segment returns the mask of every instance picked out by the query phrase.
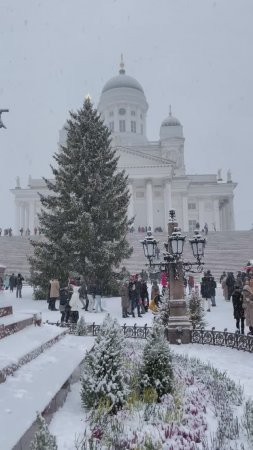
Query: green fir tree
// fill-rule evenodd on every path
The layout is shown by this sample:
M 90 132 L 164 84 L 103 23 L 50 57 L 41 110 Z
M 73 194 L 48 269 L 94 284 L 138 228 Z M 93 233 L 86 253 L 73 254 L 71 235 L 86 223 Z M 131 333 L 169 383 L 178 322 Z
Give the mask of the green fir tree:
M 128 388 L 124 371 L 123 351 L 124 343 L 124 338 L 122 330 L 117 321 L 108 315 L 101 326 L 99 333 L 96 339 L 95 344 L 92 350 L 85 358 L 81 382 L 82 383 L 81 398 L 84 407 L 96 409 L 102 407 L 106 408 L 108 412 L 115 413 L 125 404 L 128 393 Z
M 162 396 L 171 392 L 173 383 L 173 377 L 172 360 L 168 342 L 165 337 L 165 329 L 158 322 L 154 321 L 152 332 L 145 346 L 143 354 L 143 362 L 140 370 L 139 387 L 144 399 L 147 392 L 155 391 L 158 402 L 160 401 Z
M 191 321 L 194 326 L 199 326 L 204 327 L 206 324 L 204 318 L 205 314 L 204 309 L 202 303 L 202 299 L 199 294 L 198 290 L 193 289 L 192 291 L 189 299 L 188 310 L 189 317 Z
M 32 450 L 57 450 L 56 438 L 51 434 L 50 433 L 47 425 L 44 418 L 40 415 L 42 414 L 37 413 L 37 418 L 36 423 L 38 427 L 38 429 L 35 434 L 34 438 L 30 445 L 29 449 Z
M 118 267 L 122 259 L 129 257 L 132 252 L 126 237 L 128 229 L 132 222 L 127 219 L 127 212 L 129 197 L 126 172 L 117 170 L 118 158 L 115 150 L 111 148 L 111 135 L 97 111 L 91 103 L 89 99 L 85 99 L 83 107 L 76 112 L 71 112 L 66 126 L 67 136 L 67 141 L 54 156 L 56 167 L 51 167 L 55 180 L 44 179 L 49 190 L 50 195 L 40 195 L 42 210 L 39 216 L 41 231 L 45 237 L 43 241 L 33 240 L 32 244 L 34 248 L 34 256 L 30 258 L 31 268 L 31 281 L 34 287 L 46 288 L 49 280 L 53 275 L 64 282 L 68 273 L 73 271 L 84 276 L 85 280 L 89 282 L 91 278 L 98 278 L 106 286 L 113 278 L 113 269 Z

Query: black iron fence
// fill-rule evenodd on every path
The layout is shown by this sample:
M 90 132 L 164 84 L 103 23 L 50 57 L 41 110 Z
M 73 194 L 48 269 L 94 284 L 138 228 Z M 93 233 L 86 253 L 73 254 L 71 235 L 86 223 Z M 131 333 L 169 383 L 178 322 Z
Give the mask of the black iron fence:
M 216 331 L 214 327 L 210 330 L 206 330 L 203 328 L 196 328 L 191 331 L 191 343 L 205 344 L 217 346 L 222 346 L 250 352 L 253 352 L 253 336 L 249 335 L 243 335 L 238 332 L 234 333 L 228 332 L 226 328 L 224 331 Z
M 193 328 L 191 331 L 191 343 L 195 344 L 210 345 L 232 348 L 249 352 L 253 352 L 253 336 L 249 335 L 244 335 L 237 333 L 228 332 L 226 328 L 224 331 L 217 331 L 213 327 L 210 331 L 203 328 Z M 124 324 L 122 328 L 125 338 L 132 338 L 145 339 L 150 335 L 152 328 L 146 324 L 143 326 L 139 326 L 135 324 L 131 326 Z M 61 327 L 68 328 L 70 334 L 77 334 L 77 325 L 72 323 L 50 322 L 46 321 L 47 324 L 54 325 Z M 97 336 L 101 327 L 94 322 L 91 324 L 86 324 L 86 335 Z

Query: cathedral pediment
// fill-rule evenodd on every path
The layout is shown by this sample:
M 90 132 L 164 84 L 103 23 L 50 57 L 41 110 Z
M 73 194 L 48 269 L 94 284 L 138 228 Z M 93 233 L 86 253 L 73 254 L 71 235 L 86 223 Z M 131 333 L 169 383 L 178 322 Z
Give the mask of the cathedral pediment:
M 172 161 L 150 154 L 144 152 L 133 148 L 123 147 L 117 147 L 117 153 L 119 156 L 119 167 L 124 169 L 132 167 L 148 167 L 146 166 L 153 167 L 169 167 L 173 165 Z

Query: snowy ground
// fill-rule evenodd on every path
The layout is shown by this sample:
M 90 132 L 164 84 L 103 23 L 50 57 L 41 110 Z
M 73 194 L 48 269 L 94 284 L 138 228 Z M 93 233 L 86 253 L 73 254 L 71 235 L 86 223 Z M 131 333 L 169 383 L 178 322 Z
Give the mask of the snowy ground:
M 226 371 L 231 378 L 242 385 L 246 396 L 253 396 L 253 383 L 252 379 L 253 367 L 253 355 L 232 349 L 208 346 L 209 345 L 189 344 L 191 345 L 172 346 L 173 350 L 178 353 L 196 357 L 205 362 L 209 362 L 215 367 L 222 371 Z M 80 385 L 75 383 L 63 407 L 55 416 L 49 429 L 57 436 L 59 450 L 73 449 L 73 436 L 82 434 L 85 428 L 85 421 L 80 402 Z M 23 299 L 16 299 L 15 294 L 8 291 L 0 292 L 0 306 L 13 305 L 14 317 L 33 313 L 38 311 L 42 312 L 43 321 L 55 322 L 60 319 L 60 312 L 48 310 L 46 301 L 32 301 L 32 290 L 28 287 L 23 287 Z M 10 381 L 1 385 L 1 397 L 4 401 L 3 408 L 0 408 L 0 423 L 4 424 L 6 420 L 6 415 L 12 414 L 16 407 L 16 403 L 20 403 L 22 397 L 26 395 L 26 380 L 30 379 L 29 371 L 33 361 L 30 366 L 20 369 Z M 142 318 L 134 318 L 122 319 L 121 314 L 120 298 L 106 298 L 102 300 L 103 313 L 91 313 L 81 310 L 81 314 L 85 317 L 86 322 L 90 323 L 94 322 L 98 324 L 102 322 L 106 313 L 117 318 L 122 325 L 126 323 L 130 325 L 136 324 L 141 325 L 147 324 L 151 325 L 153 317 L 151 312 L 146 313 Z M 207 328 L 215 327 L 217 331 L 226 328 L 230 331 L 235 331 L 235 322 L 233 316 L 233 310 L 231 302 L 225 302 L 218 288 L 216 301 L 217 307 L 206 313 Z M 7 355 L 3 340 L 0 344 L 0 355 L 1 365 L 4 366 L 6 356 L 6 363 L 10 363 L 10 357 Z M 39 390 L 34 389 L 32 396 L 34 404 L 38 403 L 40 394 Z M 41 359 L 42 366 L 48 363 L 53 363 L 49 356 Z M 22 345 L 22 340 L 16 339 L 16 351 Z M 40 366 L 38 361 L 36 371 L 40 372 Z M 11 447 L 5 446 L 0 446 L 5 450 Z M 65 361 L 60 366 L 62 372 Z M 38 329 L 38 333 L 42 333 L 42 329 Z M 65 350 L 61 346 L 61 354 Z M 44 326 L 45 332 L 49 326 Z M 21 337 L 21 331 L 16 335 Z M 5 438 L 8 433 L 4 433 Z

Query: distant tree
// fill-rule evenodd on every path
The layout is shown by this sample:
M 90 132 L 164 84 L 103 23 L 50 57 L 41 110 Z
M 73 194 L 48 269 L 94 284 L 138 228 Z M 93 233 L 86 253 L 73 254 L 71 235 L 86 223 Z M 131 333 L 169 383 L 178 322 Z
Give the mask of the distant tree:
M 36 421 L 38 428 L 37 432 L 36 432 L 33 440 L 30 445 L 29 449 L 32 450 L 57 450 L 56 438 L 51 434 L 50 433 L 47 425 L 44 418 L 38 412 L 37 416 L 37 420 Z
M 127 220 L 127 212 L 129 197 L 125 172 L 118 169 L 118 158 L 115 150 L 111 148 L 111 138 L 110 133 L 90 101 L 86 99 L 81 109 L 70 113 L 70 118 L 67 122 L 67 141 L 54 156 L 57 166 L 52 168 L 54 180 L 44 179 L 50 194 L 46 195 L 40 195 L 42 210 L 39 216 L 41 233 L 45 236 L 43 241 L 31 241 L 34 248 L 34 256 L 30 258 L 31 268 L 31 281 L 34 286 L 45 287 L 50 277 L 55 276 L 61 280 L 66 278 L 66 273 L 73 271 L 83 275 L 88 280 L 94 276 L 98 278 L 105 284 L 112 279 L 113 268 L 118 267 L 122 259 L 129 257 L 132 252 L 126 237 L 127 231 L 133 220 Z

